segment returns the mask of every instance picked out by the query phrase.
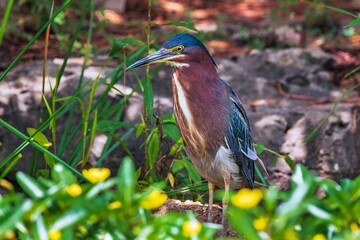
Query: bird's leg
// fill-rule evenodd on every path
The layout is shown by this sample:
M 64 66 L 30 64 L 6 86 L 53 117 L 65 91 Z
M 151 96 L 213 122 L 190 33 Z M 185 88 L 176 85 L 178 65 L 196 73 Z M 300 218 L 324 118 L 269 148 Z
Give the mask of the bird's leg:
M 222 200 L 222 205 L 223 209 L 222 214 L 222 222 L 223 228 L 226 222 L 226 217 L 228 204 L 229 196 L 230 182 L 231 176 L 229 175 L 230 176 L 225 176 L 224 179 L 225 191 L 224 196 Z
M 208 183 L 209 193 L 208 210 L 208 215 L 207 222 L 212 222 L 212 213 L 213 201 L 215 185 L 209 182 Z

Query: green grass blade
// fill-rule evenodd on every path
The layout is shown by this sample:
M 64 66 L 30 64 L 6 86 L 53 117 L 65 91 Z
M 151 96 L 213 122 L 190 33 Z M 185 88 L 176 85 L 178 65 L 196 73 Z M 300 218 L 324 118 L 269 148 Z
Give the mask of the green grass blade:
M 19 146 L 24 146 L 23 148 L 30 144 L 45 154 L 48 154 L 58 162 L 65 166 L 68 169 L 78 176 L 79 178 L 84 179 L 85 179 L 82 174 L 72 167 L 65 162 L 57 156 L 52 153 L 33 140 L 32 138 L 27 136 L 6 122 L 2 119 L 0 119 L 0 125 L 1 125 L 8 129 L 13 133 L 24 140 L 26 140 Z M 14 151 L 11 155 L 15 152 L 16 154 L 19 152 Z M 38 131 L 40 129 L 39 127 Z
M 12 68 L 13 68 L 23 55 L 30 47 L 42 33 L 47 27 L 47 26 L 53 22 L 53 21 L 58 15 L 61 12 L 68 6 L 71 1 L 72 0 L 65 0 L 64 2 L 57 11 L 55 11 L 53 16 L 46 21 L 46 22 L 34 36 L 29 42 L 21 51 L 17 56 L 4 71 L 2 75 L 0 77 L 0 82 L 2 81 Z
M 340 102 L 348 96 L 357 88 L 360 86 L 360 84 L 357 84 L 343 93 L 335 103 L 330 111 L 327 115 L 320 123 L 310 134 L 305 137 L 304 142 L 307 142 L 311 140 L 316 134 L 322 126 L 326 123 L 328 119 L 336 110 Z
M 2 41 L 5 31 L 10 15 L 12 6 L 14 1 L 12 0 L 8 0 L 8 1 L 5 11 L 0 28 L 0 46 L 1 48 Z

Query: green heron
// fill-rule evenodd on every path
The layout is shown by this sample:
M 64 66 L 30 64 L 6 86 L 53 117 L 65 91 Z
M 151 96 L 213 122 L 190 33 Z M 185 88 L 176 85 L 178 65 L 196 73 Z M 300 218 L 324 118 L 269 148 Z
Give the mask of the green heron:
M 217 66 L 215 62 L 204 45 L 195 37 L 189 34 L 179 34 L 172 37 L 165 42 L 161 49 L 130 65 L 127 69 L 130 69 L 154 63 L 166 63 L 173 67 L 172 85 L 173 89 L 174 111 L 177 124 L 185 145 L 186 154 L 198 170 L 201 176 L 208 181 L 209 191 L 209 198 L 208 221 L 212 220 L 213 193 L 216 186 L 226 189 L 223 201 L 223 224 L 224 222 L 229 194 L 229 189 L 238 189 L 242 187 L 254 188 L 254 161 L 258 159 L 253 143 L 249 122 L 244 107 L 231 86 L 219 77 Z

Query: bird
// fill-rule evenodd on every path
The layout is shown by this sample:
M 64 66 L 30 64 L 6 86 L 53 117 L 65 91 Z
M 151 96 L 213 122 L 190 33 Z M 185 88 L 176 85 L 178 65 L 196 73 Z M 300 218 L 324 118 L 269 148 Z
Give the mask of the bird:
M 222 225 L 225 222 L 230 190 L 244 188 L 254 188 L 254 164 L 258 157 L 253 142 L 250 124 L 244 106 L 231 86 L 220 78 L 217 65 L 207 49 L 201 41 L 192 34 L 182 33 L 173 36 L 166 41 L 159 50 L 152 53 L 128 66 L 127 70 L 155 63 L 164 63 L 171 66 L 173 70 L 172 81 L 173 107 L 177 125 L 184 142 L 186 154 L 203 178 L 208 181 L 209 194 L 207 222 L 211 222 L 214 193 L 216 186 L 225 189 L 222 201 Z

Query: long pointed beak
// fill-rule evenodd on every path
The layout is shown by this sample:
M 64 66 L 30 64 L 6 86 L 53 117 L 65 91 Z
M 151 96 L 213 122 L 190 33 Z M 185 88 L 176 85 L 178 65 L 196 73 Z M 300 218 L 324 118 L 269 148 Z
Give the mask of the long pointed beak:
M 132 64 L 128 67 L 125 69 L 127 70 L 150 64 L 154 63 L 165 62 L 168 58 L 176 56 L 175 55 L 175 54 L 166 50 L 165 48 L 161 48 L 161 49 L 149 55 L 144 58 L 139 60 Z

